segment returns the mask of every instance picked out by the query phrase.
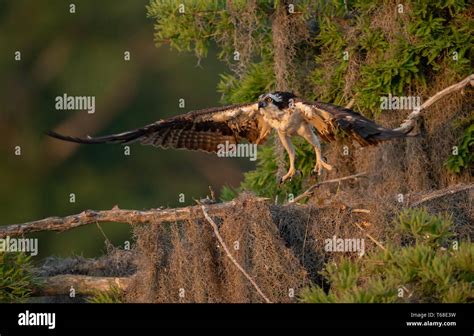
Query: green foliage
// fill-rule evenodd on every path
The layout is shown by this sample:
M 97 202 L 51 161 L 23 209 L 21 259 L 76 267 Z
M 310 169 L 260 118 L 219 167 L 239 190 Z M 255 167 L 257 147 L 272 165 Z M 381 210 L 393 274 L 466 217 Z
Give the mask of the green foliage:
M 393 57 L 384 62 L 380 62 L 362 67 L 361 74 L 364 85 L 358 88 L 360 94 L 359 103 L 363 106 L 372 110 L 372 112 L 378 113 L 378 108 L 380 104 L 380 96 L 390 93 L 396 95 L 403 95 L 404 89 L 409 86 L 412 82 L 425 83 L 423 75 L 419 70 L 420 65 L 420 57 L 417 53 L 415 48 L 408 41 L 400 40 L 394 47 L 395 53 Z
M 223 96 L 223 101 L 229 103 L 242 103 L 257 100 L 259 95 L 263 92 L 269 92 L 274 85 L 274 80 L 273 69 L 270 63 L 267 61 L 256 64 L 252 64 L 247 72 L 242 78 L 238 78 L 234 75 L 230 74 L 222 74 L 221 79 L 218 85 L 218 90 Z
M 223 186 L 220 192 L 220 200 L 224 202 L 233 200 L 238 194 L 239 191 L 229 186 Z
M 257 168 L 256 170 L 245 173 L 244 177 L 244 181 L 241 186 L 245 190 L 250 190 L 254 192 L 259 196 L 278 196 L 280 200 L 286 198 L 288 194 L 297 191 L 302 178 L 296 177 L 293 183 L 279 185 L 279 181 L 277 180 L 276 175 L 278 168 L 273 147 L 271 146 L 264 146 L 258 149 L 258 156 L 260 159 L 257 164 Z
M 254 13 L 244 13 L 247 1 L 236 1 L 232 2 L 231 11 L 224 0 L 209 1 L 205 0 L 187 0 L 178 2 L 166 0 L 152 0 L 147 7 L 148 17 L 155 19 L 155 39 L 156 45 L 168 44 L 173 48 L 179 51 L 193 51 L 198 58 L 205 57 L 212 43 L 218 43 L 220 48 L 219 58 L 231 62 L 231 58 L 236 50 L 233 37 L 236 28 L 233 21 L 237 19 L 231 15 L 232 10 L 243 15 L 236 20 L 252 15 L 252 39 L 256 41 L 257 53 L 263 54 L 269 50 L 264 48 L 269 44 L 262 43 L 261 39 L 269 38 L 266 29 L 268 22 L 268 12 L 273 10 L 272 2 L 259 2 Z
M 113 286 L 107 291 L 98 291 L 93 295 L 87 298 L 86 301 L 88 303 L 123 303 L 125 302 L 125 298 L 124 293 L 118 286 Z
M 359 45 L 360 51 L 367 52 L 373 50 L 380 52 L 384 50 L 388 47 L 388 43 L 385 39 L 383 33 L 380 29 L 369 29 L 367 26 L 359 40 Z
M 471 124 L 466 130 L 464 134 L 461 139 L 460 144 L 456 147 L 458 147 L 458 151 L 457 155 L 452 154 L 448 159 L 446 163 L 449 170 L 456 173 L 461 173 L 465 169 L 471 169 L 474 162 L 473 148 L 474 144 L 474 124 Z
M 474 302 L 474 244 L 470 242 L 462 242 L 458 245 L 452 239 L 453 235 L 451 231 L 453 223 L 448 217 L 430 215 L 423 209 L 412 209 L 402 212 L 396 222 L 397 228 L 412 244 L 404 246 L 387 246 L 386 250 L 371 253 L 366 255 L 361 259 L 342 258 L 335 262 L 328 263 L 321 273 L 330 284 L 330 288 L 327 292 L 317 285 L 305 290 L 301 298 L 302 302 L 317 303 L 342 302 L 358 303 L 375 302 L 381 303 L 396 302 Z
M 413 2 L 412 22 L 410 23 L 409 30 L 419 41 L 417 44 L 418 53 L 433 70 L 439 71 L 442 66 L 447 66 L 459 73 L 464 73 L 469 71 L 470 66 L 469 55 L 467 55 L 472 48 L 473 38 L 470 32 L 471 28 L 463 22 L 460 12 L 468 6 L 464 1 L 444 2 L 418 2 Z M 455 51 L 458 55 L 458 60 L 454 62 L 452 58 Z
M 358 13 L 353 19 L 343 20 L 344 16 L 339 14 L 339 21 L 322 16 L 319 18 L 320 33 L 317 38 L 320 51 L 315 57 L 316 68 L 310 75 L 315 86 L 314 91 L 318 93 L 315 98 L 340 103 L 346 101 L 346 94 L 344 77 L 349 70 L 347 61 L 343 61 L 343 52 L 348 52 L 351 58 L 358 55 L 362 60 L 360 67 L 360 78 L 351 90 L 352 95 L 356 97 L 356 106 L 366 115 L 380 114 L 380 96 L 388 94 L 402 95 L 418 86 L 425 86 L 430 76 L 444 68 L 449 68 L 461 76 L 470 73 L 474 37 L 471 33 L 472 27 L 468 22 L 467 1 L 446 2 L 442 1 L 412 1 L 404 7 L 405 13 L 396 14 L 395 8 L 389 22 L 385 23 L 386 28 L 373 27 L 372 21 L 378 9 L 393 5 L 386 2 L 368 1 L 354 1 L 353 7 Z M 326 6 L 343 8 L 343 4 L 334 2 Z M 401 29 L 402 20 L 406 21 L 407 29 Z M 457 60 L 453 59 L 456 52 Z
M 435 247 L 438 246 L 443 246 L 453 235 L 451 231 L 453 223 L 451 217 L 440 217 L 432 216 L 424 210 L 404 210 L 399 214 L 398 221 L 398 227 L 401 233 L 414 238 L 417 244 L 424 244 Z
M 223 9 L 225 1 L 184 1 L 180 2 L 165 0 L 154 0 L 147 7 L 148 16 L 156 20 L 155 29 L 155 41 L 158 47 L 167 42 L 173 48 L 179 51 L 194 51 L 198 57 L 203 57 L 207 55 L 210 42 L 210 37 L 218 33 L 221 26 L 216 22 L 225 22 L 228 15 Z M 185 12 L 192 13 L 194 15 L 185 15 L 179 11 L 181 5 Z M 195 29 L 198 25 L 199 29 Z
M 33 275 L 32 270 L 31 257 L 23 253 L 8 253 L 0 252 L 0 302 L 23 302 L 32 294 L 32 289 L 38 285 L 38 281 Z

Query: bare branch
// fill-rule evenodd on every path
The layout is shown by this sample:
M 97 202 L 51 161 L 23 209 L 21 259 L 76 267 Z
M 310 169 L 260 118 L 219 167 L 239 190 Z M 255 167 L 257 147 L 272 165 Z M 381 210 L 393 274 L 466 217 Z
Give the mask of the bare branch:
M 261 297 L 265 300 L 266 303 L 272 303 L 265 294 L 264 294 L 256 283 L 237 261 L 230 252 L 219 232 L 217 225 L 209 215 L 206 210 L 205 206 L 203 204 L 201 207 L 206 220 L 210 223 L 219 242 L 223 248 L 227 256 L 249 281 L 253 286 Z
M 444 189 L 438 190 L 435 191 L 427 195 L 426 194 L 420 199 L 414 202 L 409 206 L 414 207 L 415 207 L 420 205 L 431 200 L 461 192 L 469 190 L 474 188 L 474 183 L 473 183 L 465 185 L 466 184 L 460 184 L 455 186 L 451 186 Z
M 45 296 L 66 295 L 70 294 L 71 286 L 74 290 L 76 295 L 78 294 L 87 295 L 92 295 L 99 291 L 107 291 L 115 287 L 116 287 L 124 291 L 132 281 L 132 277 L 103 277 L 66 274 L 43 278 L 43 280 L 40 287 L 34 289 L 33 295 L 38 296 Z
M 109 222 L 125 223 L 134 224 L 152 222 L 156 223 L 163 222 L 173 222 L 199 218 L 204 218 L 200 205 L 186 207 L 171 209 L 153 209 L 141 211 L 135 210 L 126 210 L 115 207 L 110 210 L 94 211 L 96 210 L 87 210 L 77 214 L 64 217 L 52 217 L 20 224 L 16 224 L 0 226 L 0 239 L 9 236 L 21 236 L 30 233 L 42 231 L 63 231 L 90 224 Z M 312 186 L 300 195 L 284 205 L 293 205 L 297 202 L 307 197 L 311 197 L 316 189 L 322 184 L 337 183 L 347 180 L 362 177 L 365 173 L 357 174 L 320 182 Z M 411 206 L 417 206 L 420 204 L 436 198 L 474 188 L 474 184 L 471 184 L 452 187 L 437 191 L 411 204 Z M 236 200 L 228 202 L 208 205 L 208 211 L 213 216 L 217 218 L 236 205 Z M 351 209 L 352 212 L 369 213 L 368 209 Z M 269 198 L 257 198 L 253 201 L 260 202 L 268 202 Z
M 346 180 L 355 179 L 366 175 L 366 172 L 356 174 L 335 179 L 319 182 L 313 185 L 301 194 L 292 200 L 287 203 L 288 204 L 296 203 L 297 202 L 305 198 L 310 197 L 312 196 L 315 190 L 316 189 L 320 186 L 325 184 L 334 183 L 338 183 Z
M 110 210 L 97 211 L 91 210 L 86 210 L 78 214 L 62 217 L 50 217 L 45 219 L 19 224 L 0 226 L 0 238 L 4 238 L 7 236 L 20 236 L 29 233 L 41 231 L 65 231 L 77 227 L 90 224 L 108 222 L 114 222 L 134 224 L 149 222 L 172 222 L 191 219 L 189 218 L 202 218 L 203 215 L 199 205 L 173 209 L 152 209 L 144 211 L 119 209 L 117 206 Z M 214 204 L 208 206 L 213 215 L 218 216 L 224 213 L 227 209 L 231 208 L 235 205 L 235 201 L 222 203 Z M 266 201 L 269 199 L 263 198 L 257 198 L 256 201 Z
M 400 126 L 394 130 L 399 131 L 405 132 L 414 126 L 415 121 L 421 114 L 421 112 L 439 100 L 443 97 L 453 92 L 458 91 L 462 89 L 468 85 L 474 86 L 474 74 L 472 74 L 467 77 L 461 81 L 440 91 L 431 97 L 421 105 L 420 109 L 415 109 L 407 118 Z
M 356 213 L 369 213 L 372 212 L 368 209 L 351 209 L 351 212 Z

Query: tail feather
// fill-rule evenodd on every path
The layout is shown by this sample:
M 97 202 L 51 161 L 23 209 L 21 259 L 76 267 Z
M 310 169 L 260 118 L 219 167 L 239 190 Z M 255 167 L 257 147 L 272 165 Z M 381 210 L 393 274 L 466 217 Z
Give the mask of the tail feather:
M 407 134 L 410 132 L 402 132 L 396 131 L 389 129 L 383 131 L 378 134 L 373 136 L 374 139 L 379 141 L 392 140 L 390 139 L 402 138 L 411 137 L 414 135 Z
M 418 136 L 416 135 L 409 134 L 412 130 L 412 128 L 406 131 L 399 131 L 391 129 L 386 129 L 382 131 L 378 134 L 373 137 L 375 139 L 379 141 L 384 141 L 397 138 L 411 137 Z
M 392 129 L 381 126 L 372 121 L 365 118 L 359 118 L 354 121 L 348 122 L 346 120 L 342 120 L 339 124 L 341 128 L 345 130 L 354 137 L 355 140 L 362 146 L 375 145 L 381 142 L 388 141 L 393 139 L 409 137 L 413 137 L 417 135 L 408 134 L 412 131 L 412 128 L 402 131 Z

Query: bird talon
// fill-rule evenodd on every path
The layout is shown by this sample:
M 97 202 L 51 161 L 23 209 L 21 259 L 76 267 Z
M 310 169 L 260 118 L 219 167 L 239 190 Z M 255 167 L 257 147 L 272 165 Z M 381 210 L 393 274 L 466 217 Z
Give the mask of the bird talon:
M 287 180 L 292 181 L 294 176 L 297 174 L 298 174 L 302 173 L 297 170 L 290 170 L 288 173 L 281 178 L 280 179 L 280 185 L 286 182 Z
M 280 179 L 280 184 L 285 184 L 285 182 L 290 181 L 292 180 L 292 176 L 287 176 Z
M 334 168 L 333 167 L 323 160 L 321 160 L 316 163 L 315 167 L 312 172 L 312 173 L 316 174 L 316 172 L 318 176 L 321 175 L 324 169 L 330 171 Z

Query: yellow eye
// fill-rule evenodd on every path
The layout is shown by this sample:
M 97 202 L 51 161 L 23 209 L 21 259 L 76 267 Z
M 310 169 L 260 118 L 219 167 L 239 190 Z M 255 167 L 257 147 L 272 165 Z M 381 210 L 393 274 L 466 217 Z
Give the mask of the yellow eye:
M 268 103 L 271 103 L 272 102 L 272 98 L 270 97 L 268 97 L 264 100 Z

